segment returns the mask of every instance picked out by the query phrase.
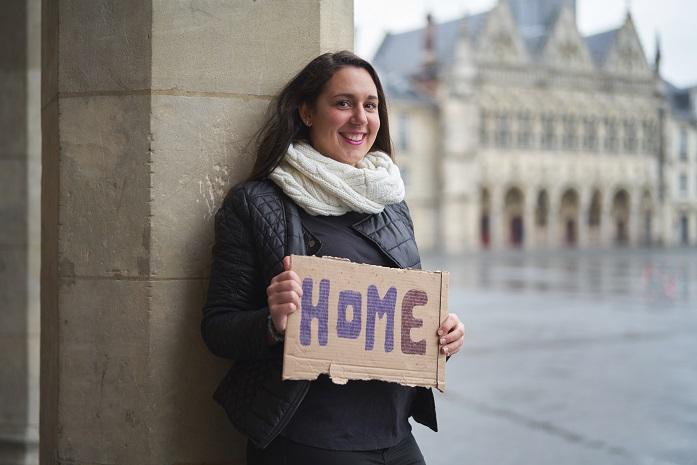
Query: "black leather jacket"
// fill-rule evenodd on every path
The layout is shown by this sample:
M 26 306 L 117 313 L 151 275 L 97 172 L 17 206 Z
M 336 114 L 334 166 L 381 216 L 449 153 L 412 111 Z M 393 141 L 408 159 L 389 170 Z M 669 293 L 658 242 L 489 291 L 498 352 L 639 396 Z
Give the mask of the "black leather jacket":
M 285 255 L 313 255 L 322 244 L 303 229 L 297 205 L 288 198 L 270 181 L 247 182 L 230 191 L 216 215 L 212 266 L 207 300 L 203 309 L 202 336 L 208 347 L 215 355 L 232 359 L 234 364 L 215 392 L 214 399 L 222 405 L 234 426 L 248 437 L 257 447 L 265 448 L 285 427 L 309 389 L 309 381 L 282 381 L 282 344 L 271 347 L 266 344 L 267 318 L 266 288 L 274 276 L 283 271 L 282 260 Z M 356 231 L 376 245 L 398 268 L 420 268 L 420 260 L 413 233 L 413 227 L 406 204 L 402 202 L 388 206 L 379 214 L 372 215 L 352 226 Z M 412 414 L 415 420 L 437 431 L 434 401 L 431 389 L 419 388 Z

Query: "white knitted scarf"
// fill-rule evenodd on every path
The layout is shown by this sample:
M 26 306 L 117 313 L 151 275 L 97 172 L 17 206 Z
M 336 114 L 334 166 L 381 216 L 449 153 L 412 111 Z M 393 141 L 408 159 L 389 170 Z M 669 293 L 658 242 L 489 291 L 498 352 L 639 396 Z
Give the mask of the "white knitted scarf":
M 307 143 L 297 142 L 290 145 L 286 154 L 280 163 L 268 177 L 306 212 L 312 215 L 337 216 L 350 212 L 377 213 L 381 212 L 385 205 L 400 202 L 404 197 L 404 185 L 398 168 L 386 153 L 378 151 L 367 153 L 363 159 L 354 166 L 336 161 L 320 153 Z

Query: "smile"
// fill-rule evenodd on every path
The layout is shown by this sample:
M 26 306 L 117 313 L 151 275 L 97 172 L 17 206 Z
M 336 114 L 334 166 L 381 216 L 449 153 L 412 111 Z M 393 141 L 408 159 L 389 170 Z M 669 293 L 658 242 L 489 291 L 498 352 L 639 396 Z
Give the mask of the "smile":
M 366 133 L 340 133 L 343 139 L 348 143 L 352 145 L 358 145 L 362 144 L 365 139 L 367 135 Z

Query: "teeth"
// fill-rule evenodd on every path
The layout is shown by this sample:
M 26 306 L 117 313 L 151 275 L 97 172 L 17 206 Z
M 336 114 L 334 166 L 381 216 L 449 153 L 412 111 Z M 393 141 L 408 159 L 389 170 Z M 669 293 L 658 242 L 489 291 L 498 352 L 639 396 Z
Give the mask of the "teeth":
M 346 135 L 344 136 L 353 141 L 359 141 L 363 139 L 363 135 L 361 134 L 357 134 L 359 135 Z

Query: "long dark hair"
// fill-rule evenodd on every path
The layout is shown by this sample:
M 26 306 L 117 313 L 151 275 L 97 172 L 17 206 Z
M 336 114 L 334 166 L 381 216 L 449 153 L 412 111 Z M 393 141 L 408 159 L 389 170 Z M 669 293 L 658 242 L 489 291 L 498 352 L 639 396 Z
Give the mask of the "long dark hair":
M 312 60 L 284 87 L 270 106 L 266 120 L 256 135 L 256 161 L 248 180 L 259 180 L 265 178 L 281 161 L 291 143 L 298 140 L 309 140 L 309 131 L 300 118 L 299 109 L 302 103 L 314 106 L 325 85 L 337 71 L 346 66 L 351 66 L 365 69 L 370 75 L 377 89 L 379 102 L 378 113 L 380 120 L 380 127 L 371 150 L 380 150 L 392 157 L 392 150 L 386 101 L 383 89 L 377 73 L 370 63 L 347 50 L 334 53 L 325 53 Z

